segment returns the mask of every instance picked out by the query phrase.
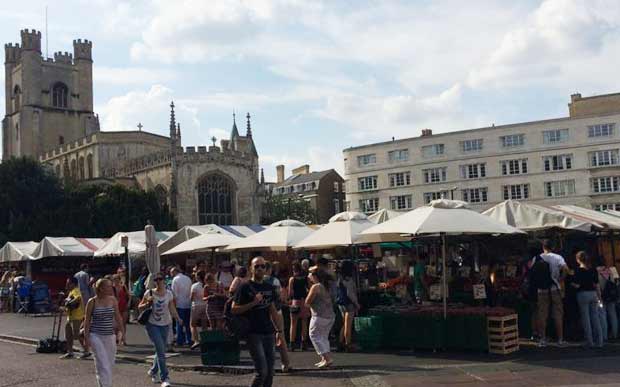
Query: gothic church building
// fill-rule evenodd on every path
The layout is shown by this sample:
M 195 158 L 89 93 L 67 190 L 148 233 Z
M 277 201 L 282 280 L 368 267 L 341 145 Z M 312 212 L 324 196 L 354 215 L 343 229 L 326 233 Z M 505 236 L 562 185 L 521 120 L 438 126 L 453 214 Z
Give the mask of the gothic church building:
M 99 119 L 93 110 L 92 41 L 73 40 L 73 52 L 56 52 L 53 58 L 43 58 L 41 51 L 41 32 L 27 29 L 21 31 L 21 44 L 5 44 L 5 102 L 6 113 L 2 123 L 2 158 L 30 156 L 51 167 L 59 177 L 76 181 L 99 183 L 119 183 L 156 192 L 161 201 L 167 203 L 177 219 L 179 226 L 198 224 L 255 224 L 259 222 L 264 179 L 259 183 L 259 160 L 253 139 L 250 117 L 247 113 L 246 136 L 239 135 L 234 116 L 230 138 L 208 146 L 182 146 L 180 124 L 176 120 L 173 102 L 170 107 L 169 137 L 140 130 L 104 132 L 100 130 Z

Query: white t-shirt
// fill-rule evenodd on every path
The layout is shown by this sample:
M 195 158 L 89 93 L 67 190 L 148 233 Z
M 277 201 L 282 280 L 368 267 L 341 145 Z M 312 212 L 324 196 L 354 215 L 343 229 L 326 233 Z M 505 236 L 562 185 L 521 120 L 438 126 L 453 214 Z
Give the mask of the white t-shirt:
M 197 282 L 192 285 L 191 289 L 192 307 L 198 306 L 202 306 L 206 304 L 206 301 L 203 300 L 204 294 L 204 284 L 201 282 Z
M 540 255 L 543 260 L 549 264 L 551 277 L 558 289 L 560 288 L 560 281 L 561 269 L 566 266 L 567 266 L 565 261 L 563 257 L 557 254 L 553 253 L 548 253 Z
M 179 272 L 173 279 L 171 288 L 174 295 L 175 300 L 177 308 L 182 309 L 190 309 L 191 305 L 191 291 L 192 283 L 191 279 L 187 276 Z
M 228 289 L 232 283 L 233 279 L 234 279 L 233 275 L 229 272 L 218 272 L 216 276 L 216 279 L 224 288 Z
M 152 295 L 154 299 L 153 301 L 151 314 L 149 318 L 149 323 L 154 325 L 161 326 L 169 326 L 172 322 L 172 318 L 169 307 L 170 302 L 172 301 L 174 297 L 171 291 L 167 290 L 166 289 L 166 293 L 163 297 L 157 294 L 155 290 L 149 290 L 150 294 L 147 295 Z

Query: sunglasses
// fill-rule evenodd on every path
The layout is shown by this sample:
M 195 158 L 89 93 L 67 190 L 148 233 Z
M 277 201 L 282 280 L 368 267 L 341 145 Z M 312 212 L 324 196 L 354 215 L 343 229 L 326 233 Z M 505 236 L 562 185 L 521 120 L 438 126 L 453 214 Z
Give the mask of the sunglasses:
M 254 268 L 257 269 L 265 269 L 266 267 L 266 265 L 262 264 L 258 264 L 254 265 Z

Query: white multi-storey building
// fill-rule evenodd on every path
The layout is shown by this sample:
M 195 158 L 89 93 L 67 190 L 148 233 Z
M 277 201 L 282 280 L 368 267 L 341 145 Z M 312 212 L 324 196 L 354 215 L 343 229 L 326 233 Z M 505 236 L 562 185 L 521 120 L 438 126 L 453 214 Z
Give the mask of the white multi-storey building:
M 371 213 L 381 208 L 408 210 L 438 198 L 452 198 L 467 201 L 477 210 L 483 210 L 507 199 L 526 200 L 548 205 L 571 204 L 597 209 L 620 209 L 620 93 L 582 98 L 580 94 L 572 94 L 568 117 L 437 134 L 433 135 L 431 129 L 423 129 L 422 136 L 348 148 L 344 152 L 347 209 Z

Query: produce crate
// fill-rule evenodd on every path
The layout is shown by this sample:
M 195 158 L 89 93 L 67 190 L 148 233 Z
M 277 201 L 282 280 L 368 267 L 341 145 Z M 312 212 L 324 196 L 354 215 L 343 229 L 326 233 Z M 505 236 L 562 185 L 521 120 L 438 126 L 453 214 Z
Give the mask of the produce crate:
M 222 331 L 203 331 L 201 334 L 201 359 L 203 365 L 236 365 L 240 363 L 240 347 L 237 339 L 228 337 Z
M 519 341 L 518 318 L 518 314 L 511 314 L 513 315 L 501 316 L 488 316 L 487 319 L 488 343 L 489 353 L 506 355 L 515 352 L 519 350 Z
M 371 316 L 367 317 L 355 317 L 354 322 L 354 327 L 356 335 L 361 336 L 374 336 L 383 334 L 383 317 L 379 316 Z

